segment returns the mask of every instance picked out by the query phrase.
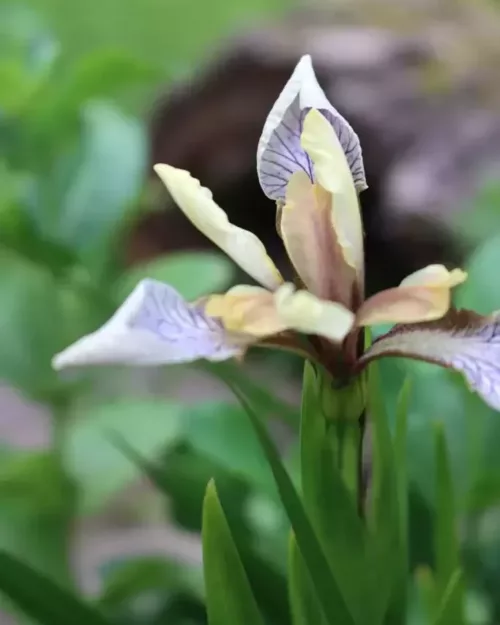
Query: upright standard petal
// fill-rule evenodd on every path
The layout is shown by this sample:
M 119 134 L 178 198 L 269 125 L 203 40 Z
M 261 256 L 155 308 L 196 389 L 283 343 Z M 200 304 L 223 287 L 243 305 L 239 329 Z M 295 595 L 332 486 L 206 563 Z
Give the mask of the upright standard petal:
M 162 164 L 156 164 L 154 169 L 169 191 L 175 201 L 186 216 L 204 235 L 217 245 L 230 257 L 249 275 L 262 285 L 270 289 L 276 289 L 283 281 L 279 272 L 267 254 L 264 245 L 254 234 L 231 224 L 228 220 L 226 213 L 215 203 L 209 190 L 201 186 L 199 181 L 191 176 L 189 172 Z
M 357 313 L 357 324 L 365 326 L 387 323 L 412 323 L 436 320 L 444 316 L 450 308 L 452 288 L 465 281 L 467 274 L 459 269 L 449 271 L 442 265 L 430 265 L 412 274 L 403 280 L 399 287 L 380 292 L 366 300 Z
M 301 144 L 313 162 L 314 176 L 319 185 L 331 194 L 332 200 L 332 210 L 331 217 L 338 241 L 342 248 L 346 262 L 357 271 L 358 275 L 362 277 L 364 270 L 363 232 L 358 196 L 350 169 L 343 148 L 333 128 L 321 112 L 313 109 L 305 116 L 301 138 Z
M 443 319 L 428 323 L 396 326 L 388 333 L 375 341 L 359 362 L 360 369 L 379 357 L 401 356 L 433 363 L 455 370 L 463 374 L 471 389 L 478 393 L 487 404 L 496 410 L 500 410 L 500 312 L 484 317 L 470 311 L 463 310 L 459 311 L 451 310 Z
M 302 148 L 300 140 L 304 117 L 311 108 L 319 109 L 332 125 L 346 155 L 357 190 L 361 191 L 366 188 L 366 182 L 360 144 L 356 134 L 348 123 L 329 102 L 315 75 L 310 55 L 305 55 L 301 59 L 277 100 L 266 120 L 257 150 L 257 167 L 259 179 L 264 192 L 269 198 L 282 201 L 285 197 L 286 186 L 290 177 L 294 172 L 303 170 L 313 179 L 312 162 Z
M 352 301 L 355 273 L 346 262 L 332 225 L 331 204 L 332 200 L 331 195 L 321 187 L 312 183 L 304 172 L 296 172 L 291 178 L 287 188 L 286 201 L 281 211 L 280 232 L 289 257 L 303 283 L 310 292 L 320 298 L 336 301 L 350 308 Z
M 111 319 L 98 330 L 84 337 L 57 355 L 53 360 L 53 368 L 60 369 L 70 366 L 101 364 L 157 365 L 189 362 L 204 358 L 213 361 L 225 360 L 241 353 L 241 347 L 232 342 L 220 323 L 206 315 L 201 305 L 186 303 L 180 295 L 172 287 L 157 281 L 148 279 L 141 281 Z
M 354 325 L 354 314 L 346 308 L 340 304 L 319 299 L 310 293 L 302 290 L 296 291 L 292 284 L 286 283 L 280 287 L 274 295 L 277 313 L 284 324 L 289 328 L 307 334 L 319 335 L 337 343 L 342 342 Z

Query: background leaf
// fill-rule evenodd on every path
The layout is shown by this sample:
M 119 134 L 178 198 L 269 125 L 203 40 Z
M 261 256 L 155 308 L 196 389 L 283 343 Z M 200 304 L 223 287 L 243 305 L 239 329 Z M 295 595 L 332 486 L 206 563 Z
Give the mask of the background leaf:
M 81 510 L 86 513 L 95 512 L 126 485 L 139 477 L 139 470 L 116 446 L 116 435 L 131 444 L 138 453 L 149 460 L 179 440 L 180 424 L 183 408 L 178 404 L 164 400 L 140 400 L 123 398 L 115 402 L 87 408 L 76 414 L 66 431 L 66 442 L 64 450 L 64 459 L 67 470 L 81 490 Z
M 70 564 L 67 550 L 67 541 L 70 534 L 75 495 L 72 485 L 64 474 L 57 454 L 49 452 L 14 452 L 0 462 L 0 548 L 23 559 L 27 564 L 34 566 L 53 580 L 63 584 L 71 584 Z
M 207 612 L 209 625 L 263 625 L 263 620 L 254 598 L 245 572 L 236 548 L 213 482 L 207 486 L 203 509 L 203 555 L 207 604 Z
M 68 625 L 68 617 L 73 625 L 112 625 L 110 621 L 106 620 L 101 614 L 68 592 L 63 590 L 52 582 L 19 560 L 0 550 L 0 591 L 6 595 L 28 615 L 42 625 Z
M 197 452 L 202 454 L 228 471 L 245 478 L 250 483 L 265 492 L 269 492 L 275 496 L 276 492 L 272 479 L 272 474 L 265 462 L 265 458 L 253 430 L 247 420 L 241 407 L 220 402 L 205 402 L 188 409 L 182 423 L 182 429 L 184 438 Z M 237 443 L 242 440 L 246 441 L 243 448 Z
M 468 280 L 458 289 L 457 300 L 457 306 L 472 309 L 483 314 L 488 314 L 500 308 L 500 279 L 497 273 L 491 271 L 491 267 L 496 267 L 500 261 L 500 235 L 496 235 L 485 240 L 472 255 L 467 264 Z
M 133 600 L 146 593 L 157 591 L 165 596 L 174 592 L 186 592 L 202 600 L 204 592 L 202 575 L 198 568 L 184 563 L 153 556 L 145 557 L 130 558 L 125 561 L 114 563 L 112 570 L 106 577 L 105 583 L 98 602 L 99 607 L 106 612 L 117 609 L 128 601 Z
M 59 222 L 58 237 L 75 250 L 84 251 L 108 242 L 111 235 L 115 234 L 132 202 L 136 199 L 144 181 L 146 158 L 146 143 L 142 125 L 110 105 L 102 102 L 87 103 L 83 112 L 83 131 L 82 156 L 76 177 L 66 194 L 64 201 L 64 209 Z
M 222 291 L 228 287 L 235 272 L 230 261 L 221 254 L 199 251 L 201 252 L 175 252 L 135 266 L 126 272 L 119 284 L 117 297 L 120 302 L 127 297 L 140 280 L 147 278 L 152 278 L 169 284 L 177 290 L 189 301 L 195 300 L 201 296 Z
M 58 385 L 57 377 L 51 367 L 51 359 L 60 347 L 59 327 L 62 322 L 56 283 L 50 274 L 42 268 L 0 247 L 0 290 L 2 294 L 2 305 L 0 309 L 0 377 L 28 391 L 34 396 Z

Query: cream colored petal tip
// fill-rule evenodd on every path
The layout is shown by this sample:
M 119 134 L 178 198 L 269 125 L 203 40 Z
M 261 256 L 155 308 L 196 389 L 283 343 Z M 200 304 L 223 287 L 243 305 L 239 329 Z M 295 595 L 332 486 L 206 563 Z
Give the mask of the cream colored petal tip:
M 413 286 L 440 287 L 445 287 L 452 288 L 464 282 L 468 277 L 466 272 L 458 268 L 449 271 L 444 265 L 438 264 L 434 264 L 419 270 L 408 276 L 402 281 L 400 286 L 408 287 Z
M 447 270 L 443 265 L 428 265 L 404 279 L 398 287 L 380 292 L 368 299 L 362 306 L 358 312 L 357 323 L 361 325 L 373 325 L 383 323 L 414 323 L 437 320 L 444 316 L 448 312 L 451 302 L 451 289 L 465 281 L 468 274 L 460 269 Z
M 252 233 L 230 223 L 226 214 L 213 199 L 211 191 L 201 185 L 199 181 L 191 176 L 189 172 L 162 164 L 158 164 L 153 167 L 162 180 L 179 207 L 198 230 L 222 250 L 251 277 L 264 286 L 271 289 L 277 288 L 283 281 L 279 272 L 268 255 L 260 239 Z
M 339 304 L 322 300 L 306 291 L 295 291 L 294 286 L 286 283 L 275 294 L 276 308 L 279 316 L 289 328 L 307 334 L 315 334 L 326 338 L 334 342 L 342 342 L 353 327 L 355 317 L 353 313 L 343 306 Z

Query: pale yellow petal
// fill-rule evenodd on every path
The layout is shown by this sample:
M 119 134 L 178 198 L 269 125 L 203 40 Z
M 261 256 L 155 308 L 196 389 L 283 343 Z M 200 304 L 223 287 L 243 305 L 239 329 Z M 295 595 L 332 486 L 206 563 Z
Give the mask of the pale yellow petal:
M 291 178 L 287 188 L 286 202 L 281 211 L 280 231 L 289 257 L 303 283 L 311 293 L 321 298 L 336 301 L 350 307 L 355 277 L 355 273 L 346 262 L 331 223 L 331 195 L 318 185 L 313 185 L 305 172 L 296 172 Z
M 313 162 L 315 179 L 324 189 L 332 194 L 332 221 L 339 242 L 342 247 L 346 261 L 357 271 L 358 275 L 363 275 L 364 268 L 363 233 L 358 197 L 352 174 L 343 149 L 333 127 L 319 111 L 313 109 L 305 116 L 301 138 L 301 145 Z
M 205 314 L 220 320 L 226 331 L 242 337 L 243 343 L 245 335 L 258 339 L 273 336 L 288 330 L 293 330 L 307 334 L 316 334 L 340 343 L 353 327 L 354 315 L 342 305 L 322 300 L 305 291 L 296 291 L 294 285 L 286 282 L 275 293 L 254 287 L 238 286 L 223 295 L 210 296 L 205 303 Z
M 287 327 L 306 334 L 313 334 L 321 336 L 335 342 L 342 342 L 353 326 L 354 320 L 353 313 L 340 304 L 319 299 L 307 291 L 295 291 L 293 285 L 286 283 L 279 288 L 274 295 L 278 315 Z
M 463 282 L 466 278 L 466 273 L 457 268 L 450 272 L 443 265 L 431 265 L 412 274 L 403 280 L 399 287 L 383 291 L 369 298 L 362 306 L 357 314 L 357 325 L 372 325 L 390 323 L 414 323 L 439 319 L 447 313 L 450 307 L 451 299 L 451 288 Z
M 205 303 L 205 313 L 220 320 L 227 331 L 239 334 L 244 334 L 259 338 L 275 335 L 287 329 L 286 326 L 277 314 L 273 293 L 263 288 L 247 286 L 236 286 L 223 295 L 215 295 L 208 297 Z
M 468 274 L 460 269 L 454 269 L 450 271 L 443 265 L 437 264 L 428 266 L 413 273 L 408 276 L 401 282 L 401 286 L 447 286 L 451 288 L 460 284 L 466 280 Z
M 159 163 L 154 168 L 177 204 L 191 222 L 208 238 L 217 245 L 247 273 L 258 282 L 270 289 L 276 289 L 283 281 L 279 272 L 267 254 L 264 245 L 254 234 L 230 223 L 225 212 L 217 205 L 208 189 L 201 186 L 199 181 L 192 177 L 189 172 Z

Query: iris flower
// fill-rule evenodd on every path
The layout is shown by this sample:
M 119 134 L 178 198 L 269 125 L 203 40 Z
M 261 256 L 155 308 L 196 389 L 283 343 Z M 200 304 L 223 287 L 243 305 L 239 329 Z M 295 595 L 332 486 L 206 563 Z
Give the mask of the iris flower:
M 257 149 L 257 172 L 263 192 L 276 203 L 277 227 L 296 277 L 293 282 L 285 282 L 260 240 L 252 233 L 233 225 L 207 189 L 187 171 L 158 163 L 154 169 L 185 216 L 258 284 L 236 286 L 223 294 L 210 295 L 189 303 L 171 286 L 151 279 L 142 280 L 108 322 L 58 354 L 52 361 L 57 370 L 68 366 L 113 363 L 148 365 L 191 362 L 200 359 L 216 361 L 242 357 L 252 345 L 291 349 L 324 366 L 335 379 L 349 380 L 373 360 L 385 356 L 402 356 L 432 362 L 462 372 L 471 387 L 490 405 L 500 410 L 500 314 L 484 317 L 469 311 L 457 311 L 451 307 L 451 289 L 467 278 L 463 271 L 432 264 L 406 277 L 399 286 L 385 290 L 365 299 L 363 232 L 358 195 L 367 187 L 359 138 L 349 124 L 332 106 L 316 79 L 310 56 L 303 56 L 268 115 Z M 363 353 L 362 328 L 379 324 L 395 324 L 391 331 L 381 336 Z

